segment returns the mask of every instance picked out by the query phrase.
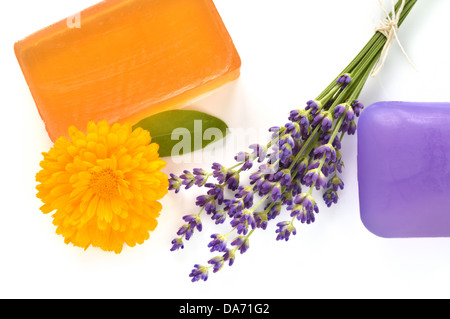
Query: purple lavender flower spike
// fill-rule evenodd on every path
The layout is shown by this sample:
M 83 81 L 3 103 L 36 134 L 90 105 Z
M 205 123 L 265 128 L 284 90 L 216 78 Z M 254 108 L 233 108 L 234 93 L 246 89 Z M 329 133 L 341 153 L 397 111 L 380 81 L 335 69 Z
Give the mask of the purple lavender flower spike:
M 272 133 L 272 139 L 274 139 L 278 137 L 282 134 L 283 134 L 285 129 L 284 127 L 274 126 L 270 128 L 269 131 L 270 132 Z
M 183 220 L 189 224 L 191 229 L 192 229 L 196 228 L 200 233 L 202 230 L 202 223 L 200 218 L 198 214 L 193 214 L 191 215 L 187 215 L 183 217 Z
M 193 233 L 194 229 L 193 225 L 189 224 L 185 224 L 177 231 L 177 235 L 181 236 L 184 235 L 187 241 L 188 240 L 191 238 L 191 237 Z
M 314 222 L 315 218 L 313 210 L 309 208 L 307 209 L 305 206 L 296 204 L 297 205 L 291 205 L 286 209 L 291 211 L 290 217 L 296 217 L 301 223 L 305 223 L 309 224 Z
M 308 172 L 303 178 L 303 180 L 306 186 L 310 186 L 316 181 L 319 176 L 315 170 L 316 169 L 308 171 Z
M 326 182 L 325 177 L 322 171 L 317 168 L 312 170 L 308 171 L 304 177 L 303 180 L 306 186 L 311 186 L 314 182 L 315 184 L 316 189 L 320 189 L 320 188 L 325 186 Z
M 240 176 L 238 172 L 233 170 L 228 170 L 226 177 L 226 184 L 227 184 L 229 189 L 233 191 L 237 190 L 238 187 L 240 182 Z
M 296 139 L 299 139 L 301 136 L 301 128 L 299 124 L 295 122 L 290 122 L 285 125 L 286 131 L 286 132 L 292 136 Z
M 237 194 L 235 196 L 236 198 L 240 198 L 243 200 L 245 209 L 246 208 L 250 208 L 253 204 L 253 187 L 249 186 L 245 187 L 246 186 L 239 186 Z
M 234 262 L 235 258 L 235 249 L 226 249 L 226 251 L 224 255 L 223 254 L 224 261 L 228 261 L 229 262 L 229 266 L 232 266 Z
M 344 122 L 345 123 L 349 123 L 354 120 L 355 116 L 355 114 L 353 110 L 353 108 L 349 107 L 345 115 Z
M 353 109 L 356 116 L 359 117 L 361 113 L 364 108 L 364 105 L 360 102 L 357 100 L 355 100 L 351 105 Z
M 290 114 L 288 118 L 291 121 L 296 121 L 300 120 L 300 111 L 299 109 L 295 109 L 295 110 L 290 111 Z
M 333 124 L 333 118 L 330 112 L 326 111 L 323 119 L 322 118 L 321 126 L 321 130 L 325 132 L 326 132 L 331 129 L 331 128 Z
M 260 163 L 264 161 L 266 157 L 267 153 L 267 147 L 264 146 L 259 144 L 254 144 L 249 146 L 249 148 L 253 150 L 253 155 L 254 155 L 258 158 L 258 162 Z
M 266 212 L 264 211 L 262 212 L 258 212 L 254 213 L 254 215 L 256 223 L 257 228 L 260 228 L 264 230 L 267 228 L 268 222 L 268 216 Z
M 245 171 L 251 169 L 253 166 L 253 162 L 256 157 L 254 154 L 250 154 L 246 152 L 240 152 L 235 156 L 235 160 L 238 162 L 242 162 L 243 164 L 241 168 L 241 171 Z
M 263 178 L 264 174 L 261 170 L 258 170 L 258 171 L 254 173 L 249 176 L 251 186 L 252 185 L 256 183 L 261 179 Z
M 307 224 L 314 223 L 315 219 L 315 217 L 314 213 L 310 212 L 304 212 L 301 217 L 300 220 L 303 224 L 306 221 Z
M 336 170 L 340 173 L 342 173 L 343 168 L 344 166 L 344 162 L 343 164 L 342 158 L 339 158 L 335 164 L 335 166 Z
M 196 264 L 190 274 L 189 277 L 192 277 L 191 281 L 194 282 L 200 281 L 201 280 L 206 281 L 208 278 L 208 267 L 202 266 L 198 264 Z
M 214 220 L 216 225 L 222 224 L 224 223 L 226 219 L 226 215 L 227 215 L 225 211 L 223 210 L 218 210 L 220 211 L 216 211 L 211 218 L 213 220 Z
M 278 142 L 278 146 L 280 147 L 285 145 L 286 144 L 290 145 L 292 149 L 293 148 L 294 148 L 296 144 L 294 139 L 292 135 L 290 134 L 284 134 L 280 139 Z
M 321 170 L 325 177 L 327 177 L 332 173 L 334 172 L 334 162 L 327 161 L 329 162 L 325 162 Z
M 247 237 L 243 236 L 239 236 L 235 238 L 231 244 L 233 246 L 237 246 L 241 254 L 245 253 L 248 250 L 249 246 L 249 241 Z
M 335 205 L 338 201 L 338 196 L 337 192 L 332 189 L 329 189 L 324 193 L 323 198 L 327 207 L 329 207 L 334 203 Z
M 225 252 L 227 247 L 227 243 L 226 242 L 227 238 L 225 235 L 215 234 L 214 234 L 210 237 L 214 239 L 208 244 L 208 248 L 209 247 L 211 252 L 217 251 L 220 252 Z
M 281 163 L 286 164 L 290 159 L 293 153 L 293 149 L 291 145 L 287 143 L 285 143 L 280 147 L 279 156 Z
M 276 126 L 271 126 L 273 127 L 269 128 L 269 132 L 274 133 L 279 133 L 281 128 L 282 127 Z
M 205 210 L 207 213 L 208 214 L 215 214 L 216 212 L 216 207 L 215 202 L 212 198 L 212 200 L 208 202 L 205 206 Z
M 198 186 L 202 186 L 207 182 L 208 174 L 206 171 L 200 168 L 194 168 L 193 171 L 193 173 L 195 180 L 194 179 L 194 184 Z
M 175 238 L 177 239 L 173 239 L 171 243 L 172 243 L 173 246 L 172 247 L 170 250 L 173 251 L 180 249 L 184 249 L 184 245 L 182 239 L 183 238 Z
M 263 164 L 259 166 L 259 172 L 263 174 L 275 174 L 278 170 L 276 165 L 270 164 Z
M 292 179 L 291 173 L 290 170 L 286 169 L 280 171 L 281 175 L 279 179 L 279 181 L 280 185 L 288 187 L 291 185 Z
M 347 108 L 345 104 L 340 104 L 336 106 L 334 110 L 334 115 L 335 119 L 339 118 L 345 113 Z
M 307 171 L 312 170 L 318 168 L 320 165 L 320 160 L 317 159 L 309 163 L 307 169 L 309 170 Z
M 169 183 L 169 190 L 174 190 L 176 194 L 177 193 L 179 192 L 182 184 L 182 180 L 181 178 L 177 176 L 172 173 L 170 174 Z
M 354 135 L 356 133 L 357 127 L 356 123 L 354 120 L 350 122 L 348 126 L 347 133 L 349 135 Z
M 242 216 L 240 218 L 241 223 L 246 222 L 247 225 L 253 229 L 257 228 L 256 227 L 256 222 L 254 218 L 253 212 L 251 210 L 245 209 L 243 212 Z
M 296 235 L 296 230 L 292 223 L 288 221 L 284 221 L 277 224 L 278 230 L 277 228 L 276 233 L 278 233 L 276 240 L 283 240 L 288 241 L 291 234 L 294 235 Z
M 323 144 L 331 143 L 330 142 L 330 140 L 333 132 L 331 131 L 324 133 L 319 140 Z M 341 142 L 339 136 L 335 136 L 334 141 L 333 139 L 332 146 L 336 149 L 341 149 Z
M 220 256 L 218 256 L 213 258 L 208 261 L 209 264 L 213 265 L 213 273 L 215 273 L 221 270 L 224 264 L 224 258 Z
M 350 75 L 348 74 L 344 74 L 339 77 L 337 81 L 337 84 L 342 85 L 342 88 L 345 88 L 351 81 L 352 80 Z
M 313 151 L 313 154 L 317 157 L 315 158 L 320 158 L 325 155 L 327 161 L 335 162 L 337 159 L 336 151 L 332 145 L 328 143 L 329 144 L 325 144 L 318 147 Z
M 311 114 L 313 114 L 313 115 L 317 113 L 320 107 L 320 103 L 317 101 L 313 100 L 309 100 L 306 105 L 305 110 L 307 110 L 311 109 Z
M 339 137 L 337 136 L 336 135 L 332 143 L 333 147 L 338 150 L 341 149 L 341 141 Z
M 231 243 L 232 246 L 238 246 L 242 244 L 244 242 L 245 236 L 239 236 L 235 238 Z
M 336 191 L 339 189 L 341 189 L 341 191 L 344 187 L 344 182 L 338 176 L 334 176 L 333 178 L 329 180 L 326 187 L 328 188 L 332 188 L 335 192 Z
M 278 203 L 273 203 L 273 204 L 270 209 L 267 215 L 268 220 L 272 220 L 279 216 L 281 211 L 282 205 L 280 202 L 276 202 Z M 272 204 L 268 204 L 268 206 L 270 205 Z M 266 209 L 267 211 L 267 206 Z
M 214 196 L 208 195 L 201 195 L 197 197 L 196 201 L 196 205 L 205 209 L 205 211 L 209 214 L 214 214 L 216 210 L 216 205 L 215 201 Z
M 297 109 L 291 111 L 288 119 L 293 122 L 294 122 L 298 123 L 303 129 L 303 127 L 307 127 L 309 125 L 308 114 L 307 110 L 305 109 Z
M 308 160 L 305 158 L 298 164 L 297 169 L 297 171 L 300 176 L 300 177 L 304 175 L 305 174 L 309 164 Z
M 271 198 L 274 202 L 281 198 L 282 193 L 281 190 L 281 186 L 278 182 L 277 185 L 276 183 L 272 189 L 271 194 Z
M 306 212 L 313 212 L 318 213 L 319 211 L 318 206 L 314 199 L 312 195 L 308 193 L 303 193 L 299 195 L 294 199 L 294 205 L 302 205 Z
M 326 114 L 325 112 L 322 112 L 316 115 L 315 116 L 312 122 L 311 121 L 311 126 L 315 127 L 316 126 L 320 124 L 324 118 Z
M 255 185 L 258 187 L 258 191 L 259 191 L 258 195 L 263 196 L 267 195 L 271 191 L 275 184 L 274 182 L 267 181 L 263 181 L 262 183 Z
M 200 168 L 194 168 L 193 170 L 193 174 L 196 175 L 207 175 L 207 173 L 204 169 Z
M 301 178 L 296 178 L 292 181 L 287 190 L 285 193 L 286 200 L 283 201 L 283 203 L 289 204 L 289 199 L 291 202 L 291 199 L 286 197 L 288 195 L 290 195 L 290 197 L 294 197 L 302 192 L 302 188 L 301 183 L 302 176 L 299 177 Z
M 218 184 L 206 183 L 205 186 L 206 188 L 210 188 L 209 189 L 207 192 L 208 195 L 213 196 L 215 200 L 216 200 L 218 205 L 222 205 L 224 198 L 224 185 Z
M 257 228 L 256 227 L 256 222 L 253 214 L 250 210 L 246 209 L 244 210 L 243 210 L 241 215 L 235 215 L 233 220 L 230 223 L 231 226 L 236 228 L 237 233 L 240 234 L 246 235 L 250 226 L 253 229 Z
M 212 196 L 208 195 L 201 195 L 196 198 L 196 206 L 203 207 L 210 201 L 211 201 Z
M 296 197 L 292 205 L 290 205 L 286 208 L 291 212 L 290 217 L 296 217 L 301 223 L 305 223 L 309 224 L 314 222 L 315 220 L 314 212 L 318 212 L 318 207 L 311 195 L 307 193 L 303 193 Z
M 249 157 L 247 152 L 240 152 L 234 157 L 237 162 L 242 162 L 246 161 Z
M 346 132 L 348 131 L 350 124 L 350 123 L 344 121 L 341 126 L 339 130 L 339 132 L 347 133 Z
M 224 210 L 228 212 L 228 214 L 232 219 L 236 216 L 241 216 L 242 212 L 244 208 L 244 201 L 241 199 L 235 198 L 233 199 L 229 200 L 224 200 Z
M 188 170 L 184 170 L 182 175 L 180 175 L 180 178 L 183 180 L 181 184 L 185 186 L 185 189 L 189 189 L 190 188 L 194 185 L 196 180 L 194 175 L 190 172 Z
M 212 167 L 213 173 L 213 177 L 215 177 L 219 182 L 221 184 L 225 183 L 226 179 L 227 169 L 220 164 L 218 163 L 213 163 Z

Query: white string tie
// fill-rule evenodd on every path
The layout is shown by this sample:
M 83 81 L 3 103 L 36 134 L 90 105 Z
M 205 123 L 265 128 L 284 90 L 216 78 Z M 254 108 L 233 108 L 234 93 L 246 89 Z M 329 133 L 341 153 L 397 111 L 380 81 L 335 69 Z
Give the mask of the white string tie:
M 413 68 L 417 71 L 417 69 L 414 64 L 409 57 L 400 42 L 397 34 L 400 17 L 405 5 L 405 0 L 403 0 L 397 12 L 395 12 L 395 5 L 394 0 L 392 0 L 392 13 L 390 14 L 388 13 L 381 0 L 378 0 L 382 9 L 386 15 L 386 19 L 381 20 L 380 25 L 374 30 L 381 33 L 385 36 L 387 40 L 384 46 L 380 56 L 371 74 L 372 77 L 376 77 L 384 65 L 391 45 L 394 39 L 395 38 L 404 55 Z

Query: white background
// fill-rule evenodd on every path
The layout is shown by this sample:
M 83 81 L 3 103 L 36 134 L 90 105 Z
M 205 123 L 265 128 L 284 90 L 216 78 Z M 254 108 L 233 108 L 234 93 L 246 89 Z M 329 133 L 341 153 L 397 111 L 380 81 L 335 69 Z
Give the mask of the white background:
M 110 254 L 90 247 L 87 251 L 65 244 L 62 237 L 56 235 L 51 216 L 39 212 L 40 202 L 36 197 L 34 177 L 39 168 L 42 153 L 52 147 L 13 52 L 14 42 L 37 30 L 94 4 L 97 0 L 14 0 L 4 4 L 0 14 L 0 61 L 1 119 L 0 194 L 1 198 L 0 229 L 0 297 L 5 298 L 442 298 L 450 298 L 450 239 L 381 239 L 365 229 L 359 218 L 356 157 L 356 137 L 347 137 L 343 144 L 343 154 L 346 167 L 343 176 L 346 186 L 339 204 L 328 209 L 319 198 L 321 210 L 314 225 L 299 225 L 297 234 L 288 242 L 276 242 L 273 224 L 264 232 L 258 231 L 251 237 L 250 250 L 244 255 L 238 255 L 235 264 L 211 275 L 207 282 L 191 283 L 188 274 L 195 263 L 205 264 L 212 255 L 206 247 L 210 233 L 216 232 L 213 224 L 205 223 L 204 232 L 190 240 L 183 251 L 170 252 L 170 242 L 182 223 L 181 216 L 196 212 L 194 203 L 197 190 L 169 195 L 163 199 L 164 208 L 158 227 L 143 245 L 132 248 L 126 247 L 120 255 Z M 204 111 L 220 117 L 232 128 L 264 129 L 286 123 L 289 110 L 303 106 L 306 101 L 317 96 L 357 53 L 369 39 L 383 14 L 376 0 L 327 0 L 317 1 L 283 0 L 214 0 L 242 58 L 242 75 L 239 80 L 215 93 L 196 102 L 191 108 Z M 420 72 L 415 72 L 403 56 L 397 44 L 393 45 L 387 63 L 379 76 L 368 81 L 360 99 L 367 105 L 383 100 L 428 101 L 450 101 L 449 60 L 450 0 L 419 0 L 399 32 L 400 40 Z M 198 166 L 207 168 L 212 163 L 178 164 L 169 161 L 165 171 L 177 173 Z M 234 152 L 229 152 L 225 165 L 232 163 Z

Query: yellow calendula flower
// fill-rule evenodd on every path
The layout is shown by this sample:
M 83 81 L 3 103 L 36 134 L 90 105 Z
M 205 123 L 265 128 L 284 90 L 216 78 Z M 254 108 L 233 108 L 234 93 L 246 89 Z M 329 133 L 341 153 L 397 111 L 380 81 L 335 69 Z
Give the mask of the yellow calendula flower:
M 168 192 L 168 177 L 160 171 L 167 164 L 158 156 L 159 145 L 152 143 L 150 133 L 140 128 L 133 130 L 130 124 L 115 124 L 111 126 L 105 120 L 97 124 L 93 122 L 89 123 L 85 134 L 74 127 L 69 128 L 69 139 L 62 137 L 57 140 L 49 152 L 43 153 L 44 158 L 40 165 L 42 169 L 36 176 L 38 196 L 44 204 L 41 208 L 42 213 L 53 213 L 53 224 L 57 226 L 56 233 L 65 237 L 65 242 L 86 249 L 91 245 L 107 251 L 121 252 L 124 244 L 132 247 L 143 242 L 149 238 L 149 232 L 155 229 L 162 206 L 158 201 Z

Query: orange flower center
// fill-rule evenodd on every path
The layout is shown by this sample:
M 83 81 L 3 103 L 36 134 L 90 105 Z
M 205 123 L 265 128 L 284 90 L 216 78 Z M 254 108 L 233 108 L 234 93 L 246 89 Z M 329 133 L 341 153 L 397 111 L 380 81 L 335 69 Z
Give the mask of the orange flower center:
M 90 181 L 90 186 L 93 191 L 99 196 L 109 198 L 118 194 L 118 189 L 119 177 L 115 174 L 113 170 L 109 169 L 105 169 L 100 172 L 96 172 L 92 174 Z

